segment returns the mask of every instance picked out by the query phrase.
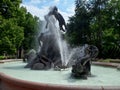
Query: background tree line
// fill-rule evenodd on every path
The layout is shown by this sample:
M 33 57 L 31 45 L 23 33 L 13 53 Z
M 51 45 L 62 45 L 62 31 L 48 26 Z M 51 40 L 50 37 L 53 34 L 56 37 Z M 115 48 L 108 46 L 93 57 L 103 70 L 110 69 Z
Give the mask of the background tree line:
M 79 45 L 87 43 L 87 44 L 91 44 L 96 45 L 99 49 L 100 50 L 99 57 L 102 58 L 120 58 L 120 0 L 75 0 L 75 4 L 76 6 L 75 11 L 75 15 L 71 17 L 70 17 L 69 21 L 68 26 L 67 38 L 69 42 L 73 45 Z
M 21 53 L 24 49 L 24 51 L 28 51 L 29 49 L 34 48 L 35 44 L 36 44 L 34 38 L 37 36 L 35 35 L 38 30 L 38 27 L 37 26 L 40 21 L 38 17 L 34 16 L 28 12 L 27 11 L 25 7 L 20 7 L 20 5 L 22 2 L 22 0 L 0 0 L 0 55 L 3 55 L 3 53 L 6 53 L 10 55 L 15 55 L 16 53 L 17 57 L 21 57 Z
M 68 28 L 67 35 L 67 40 L 74 46 L 85 44 L 85 43 L 90 44 L 96 45 L 99 49 L 100 50 L 99 57 L 102 58 L 120 58 L 120 0 L 75 0 L 75 15 L 69 18 L 69 23 L 67 24 Z M 15 55 L 16 53 L 18 57 L 21 57 L 21 51 L 26 51 L 26 52 L 32 48 L 37 49 L 33 46 L 36 46 L 35 39 L 37 37 L 36 33 L 37 33 L 39 28 L 38 26 L 41 22 L 39 18 L 35 16 L 34 16 L 28 12 L 27 11 L 25 7 L 19 7 L 22 2 L 22 0 L 0 0 L 0 55 L 3 55 L 3 53 L 6 53 L 10 55 Z

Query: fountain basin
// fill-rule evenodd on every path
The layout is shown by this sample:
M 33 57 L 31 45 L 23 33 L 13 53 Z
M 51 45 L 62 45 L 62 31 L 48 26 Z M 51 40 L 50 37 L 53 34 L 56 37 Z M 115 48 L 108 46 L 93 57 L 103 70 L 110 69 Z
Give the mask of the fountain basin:
M 52 70 L 46 71 L 38 71 L 34 70 L 26 69 L 23 67 L 27 64 L 26 63 L 18 62 L 12 62 L 1 64 L 0 65 L 0 90 L 57 90 L 55 89 L 62 90 L 101 90 L 105 89 L 110 90 L 119 90 L 120 88 L 120 84 L 119 86 L 120 80 L 119 75 L 120 77 L 120 72 L 115 68 L 110 68 L 106 67 L 96 66 L 92 65 L 92 71 L 91 71 L 94 76 L 95 74 L 95 77 L 88 77 L 88 79 L 86 80 L 81 80 L 74 79 L 70 77 L 71 71 L 70 73 L 71 68 L 68 69 L 63 71 L 56 71 Z

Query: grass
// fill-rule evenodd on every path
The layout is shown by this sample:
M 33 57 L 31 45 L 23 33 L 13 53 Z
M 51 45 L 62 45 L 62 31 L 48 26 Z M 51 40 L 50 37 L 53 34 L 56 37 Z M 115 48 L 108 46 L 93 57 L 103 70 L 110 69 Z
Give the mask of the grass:
M 0 60 L 8 59 L 12 59 L 16 58 L 16 57 L 12 55 L 6 56 L 1 55 L 0 58 Z
M 111 62 L 116 63 L 120 63 L 120 59 L 100 59 L 97 61 L 102 62 Z

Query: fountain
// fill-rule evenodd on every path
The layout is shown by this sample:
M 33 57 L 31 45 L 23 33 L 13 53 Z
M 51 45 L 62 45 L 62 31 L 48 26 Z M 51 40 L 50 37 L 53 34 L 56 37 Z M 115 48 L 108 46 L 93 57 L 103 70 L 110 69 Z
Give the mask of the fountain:
M 60 30 L 64 31 L 65 33 L 65 29 L 63 29 L 63 24 L 66 28 L 65 22 L 61 14 L 57 12 L 57 7 L 53 7 L 49 8 L 51 9 L 49 13 L 46 15 L 45 16 L 46 23 L 45 28 L 44 27 L 39 37 L 38 38 L 39 46 L 40 44 L 41 48 L 34 59 L 29 62 L 26 66 L 26 68 L 37 69 L 50 69 L 52 67 L 64 67 L 66 66 L 68 62 L 66 56 L 67 58 L 67 43 L 63 40 L 62 35 Z M 56 20 L 60 21 L 59 22 L 59 24 L 60 28 L 59 29 L 56 25 Z M 41 40 L 42 44 L 40 42 Z
M 66 27 L 65 21 L 61 14 L 58 11 L 57 7 L 55 6 L 53 7 L 51 7 L 50 10 L 46 16 L 45 14 L 45 18 L 46 22 L 45 26 L 42 31 L 38 39 L 39 44 L 41 47 L 38 53 L 36 53 L 35 57 L 32 56 L 33 59 L 29 60 L 29 59 L 27 60 L 31 62 L 27 62 L 29 63 L 24 67 L 26 68 L 30 68 L 36 70 L 46 70 L 52 68 L 54 68 L 56 70 L 64 69 L 72 66 L 72 76 L 75 77 L 82 77 L 87 78 L 87 75 L 90 75 L 91 71 L 90 73 L 91 62 L 90 64 L 91 59 L 96 57 L 98 53 L 98 51 L 97 47 L 90 45 L 85 44 L 82 48 L 78 47 L 77 48 L 73 48 L 71 51 L 68 49 L 68 45 L 65 40 L 64 38 L 64 34 L 61 32 L 65 32 L 67 28 Z M 56 24 L 57 20 L 59 22 L 59 26 L 58 28 Z
M 96 46 L 85 44 L 85 45 L 72 48 L 70 46 L 66 41 L 64 37 L 65 32 L 66 34 L 67 28 L 65 24 L 65 21 L 61 14 L 58 11 L 56 6 L 50 8 L 50 10 L 46 16 L 45 14 L 45 25 L 43 25 L 43 29 L 40 34 L 38 38 L 38 42 L 40 46 L 40 50 L 36 51 L 32 49 L 30 52 L 25 55 L 24 62 L 27 62 L 27 66 L 26 63 L 20 62 L 6 63 L 0 66 L 0 71 L 5 73 L 6 74 L 0 73 L 0 90 L 57 90 L 92 90 L 102 90 L 104 89 L 119 90 L 120 88 L 118 83 L 120 83 L 117 78 L 119 78 L 120 72 L 117 72 L 112 68 L 99 67 L 91 66 L 91 60 L 95 58 L 98 54 L 98 49 Z M 114 80 L 109 78 L 114 77 L 118 77 Z M 105 72 L 110 75 L 110 74 L 112 75 L 110 76 L 106 75 Z M 114 82 L 115 88 L 113 85 L 112 87 L 113 83 L 111 82 Z M 94 73 L 94 75 L 92 74 L 90 73 Z M 109 82 L 108 84 L 108 80 L 110 80 Z M 9 76 L 5 75 L 8 74 Z M 113 73 L 111 74 L 112 71 Z M 98 75 L 97 77 L 95 76 Z

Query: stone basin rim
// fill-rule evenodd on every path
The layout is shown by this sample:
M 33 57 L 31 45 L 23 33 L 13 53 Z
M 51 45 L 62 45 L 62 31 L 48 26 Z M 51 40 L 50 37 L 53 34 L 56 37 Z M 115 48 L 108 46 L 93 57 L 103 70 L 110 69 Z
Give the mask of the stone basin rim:
M 53 84 L 49 84 L 41 83 L 30 81 L 18 79 L 14 78 L 3 73 L 0 73 L 0 78 L 1 86 L 0 84 L 1 87 L 0 88 L 5 88 L 2 86 L 2 83 L 5 83 L 7 85 L 8 83 L 9 86 L 4 86 L 10 88 L 11 88 L 11 86 L 14 86 L 18 88 L 13 90 L 41 90 L 39 89 L 44 90 L 57 90 L 55 89 L 62 90 L 84 90 L 82 89 L 87 90 L 120 90 L 120 86 L 94 86 L 80 85 L 72 85 L 68 86 L 70 85 L 65 85 Z M 21 87 L 26 88 L 24 89 L 18 89 Z M 4 89 L 6 90 L 8 90 L 8 89 Z M 3 89 L 1 89 L 3 90 L 5 90 Z

